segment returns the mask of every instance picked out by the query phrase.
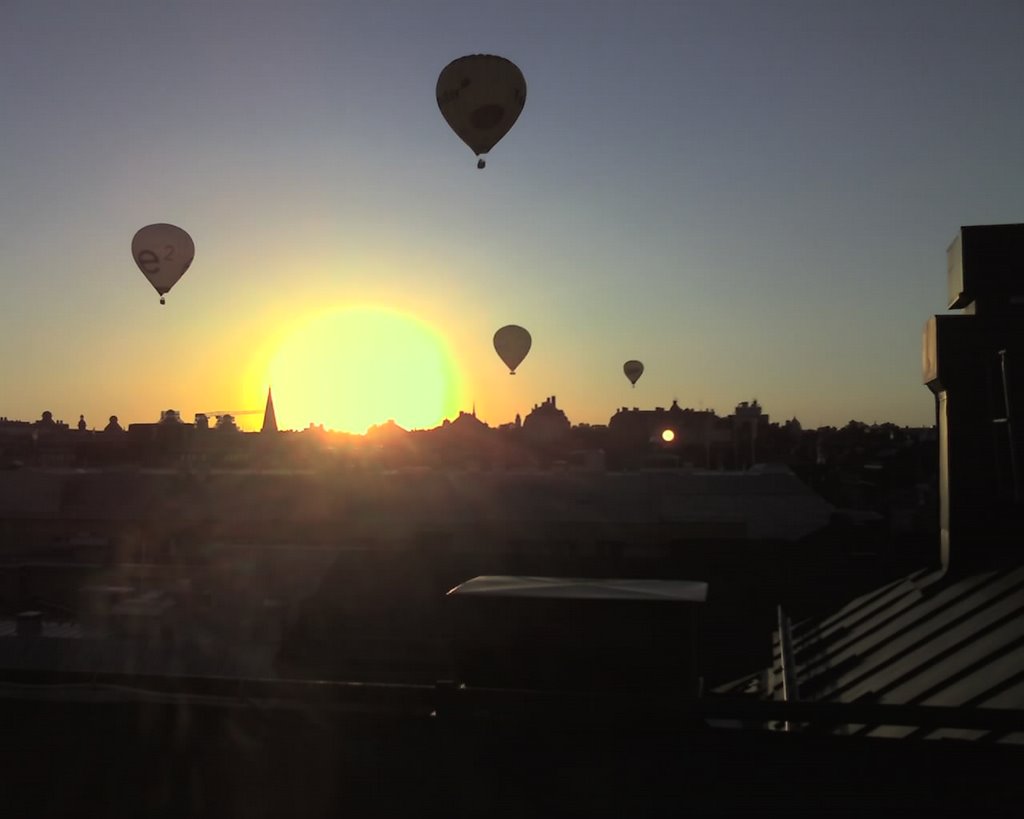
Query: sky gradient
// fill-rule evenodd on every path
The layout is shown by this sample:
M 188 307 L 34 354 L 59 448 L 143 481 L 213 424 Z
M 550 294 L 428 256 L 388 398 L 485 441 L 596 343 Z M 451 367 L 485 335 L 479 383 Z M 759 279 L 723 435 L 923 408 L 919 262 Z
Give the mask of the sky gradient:
M 617 407 L 679 404 L 728 412 L 755 396 L 775 420 L 797 416 L 806 427 L 857 420 L 922 425 L 934 422 L 933 403 L 919 376 L 923 322 L 945 306 L 945 250 L 960 225 L 1024 221 L 1024 4 L 1017 2 L 385 2 L 61 2 L 13 0 L 0 9 L 0 415 L 33 420 L 46 408 L 67 422 L 152 421 L 168 406 L 183 413 L 262 407 L 274 352 L 316 317 L 357 307 L 404 314 L 438 333 L 456 372 L 445 413 L 473 406 L 489 424 L 503 423 L 554 393 L 573 422 L 605 423 Z M 496 53 L 517 62 L 529 86 L 524 113 L 481 170 L 437 110 L 433 85 L 448 61 L 469 53 Z M 367 351 L 321 349 L 317 371 L 325 408 L 275 388 L 278 418 L 322 422 L 380 386 L 351 363 Z M 196 260 L 162 306 L 129 255 L 132 234 L 151 222 L 173 222 L 191 233 Z M 533 350 L 512 379 L 490 347 L 494 330 L 512 322 L 533 333 Z M 633 390 L 620 368 L 633 357 L 647 369 Z

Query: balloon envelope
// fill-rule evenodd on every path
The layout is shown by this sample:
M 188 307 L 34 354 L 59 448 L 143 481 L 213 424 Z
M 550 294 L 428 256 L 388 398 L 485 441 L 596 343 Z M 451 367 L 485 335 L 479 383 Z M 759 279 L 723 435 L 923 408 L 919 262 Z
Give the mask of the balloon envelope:
M 626 376 L 634 386 L 644 371 L 644 365 L 639 360 L 629 360 L 623 366 L 623 370 Z
M 528 331 L 518 325 L 508 325 L 501 328 L 495 333 L 493 341 L 496 352 L 510 370 L 510 374 L 515 374 L 515 370 L 525 358 L 531 348 L 532 340 Z
M 477 155 L 485 154 L 508 133 L 524 107 L 526 96 L 526 82 L 519 68 L 506 58 L 490 55 L 470 55 L 453 61 L 441 71 L 436 88 L 436 97 L 440 111 L 451 128 Z
M 161 297 L 168 292 L 187 270 L 193 261 L 195 250 L 193 241 L 187 232 L 176 226 L 164 223 L 157 223 L 141 228 L 134 236 L 131 246 L 132 255 L 136 263 L 147 279 Z

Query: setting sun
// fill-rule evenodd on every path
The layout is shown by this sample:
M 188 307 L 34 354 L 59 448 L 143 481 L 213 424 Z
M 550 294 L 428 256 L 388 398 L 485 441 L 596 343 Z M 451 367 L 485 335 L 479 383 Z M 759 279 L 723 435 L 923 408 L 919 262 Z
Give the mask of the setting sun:
M 354 306 L 334 309 L 309 316 L 281 335 L 261 364 L 263 388 L 272 387 L 278 423 L 281 429 L 301 429 L 313 423 L 344 432 L 363 433 L 371 426 L 391 420 L 407 429 L 433 427 L 459 410 L 461 391 L 459 374 L 447 343 L 437 331 L 415 317 L 383 307 Z

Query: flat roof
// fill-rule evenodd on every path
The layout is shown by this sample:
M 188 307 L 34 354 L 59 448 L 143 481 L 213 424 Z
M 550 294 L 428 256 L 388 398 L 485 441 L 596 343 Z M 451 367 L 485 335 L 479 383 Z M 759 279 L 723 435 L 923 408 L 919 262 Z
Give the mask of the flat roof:
M 477 576 L 448 591 L 448 596 L 466 596 L 613 600 L 629 600 L 655 602 L 678 602 L 701 603 L 706 601 L 708 584 L 704 582 L 676 580 L 575 578 L 495 575 Z

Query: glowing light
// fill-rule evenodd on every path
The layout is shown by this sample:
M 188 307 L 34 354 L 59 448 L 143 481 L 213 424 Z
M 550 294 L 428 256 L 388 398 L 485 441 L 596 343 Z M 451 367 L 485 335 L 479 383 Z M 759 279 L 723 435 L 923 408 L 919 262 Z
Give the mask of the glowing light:
M 669 443 L 675 440 L 675 432 L 671 429 L 667 429 L 662 432 L 661 437 L 664 442 Z
M 428 428 L 457 413 L 461 403 L 461 384 L 455 363 L 446 341 L 433 329 L 414 317 L 382 307 L 352 306 L 334 309 L 305 318 L 276 343 L 262 368 L 262 386 L 253 386 L 254 393 L 272 386 L 279 429 L 302 429 L 312 422 L 339 431 L 363 433 L 371 426 L 392 420 L 405 429 Z

